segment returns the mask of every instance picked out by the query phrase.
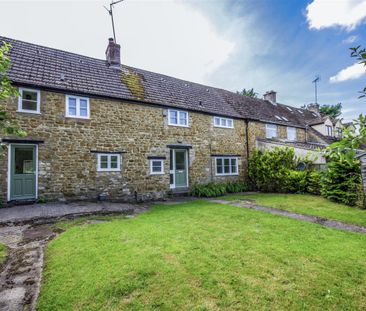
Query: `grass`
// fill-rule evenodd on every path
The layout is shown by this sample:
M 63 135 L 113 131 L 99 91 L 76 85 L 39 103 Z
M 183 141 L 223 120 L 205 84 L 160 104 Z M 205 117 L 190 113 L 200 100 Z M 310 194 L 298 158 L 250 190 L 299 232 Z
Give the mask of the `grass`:
M 5 261 L 7 256 L 8 250 L 6 246 L 2 244 L 0 244 L 0 267 L 4 261 Z
M 157 205 L 149 212 L 132 219 L 116 219 L 109 222 L 90 225 L 75 224 L 51 243 L 47 247 L 45 273 L 37 310 L 254 310 L 314 309 L 321 310 L 363 310 L 366 304 L 366 235 L 329 229 L 318 225 L 231 206 L 199 201 L 175 205 Z
M 364 226 L 366 227 L 366 210 L 355 208 L 345 205 L 332 202 L 320 196 L 296 194 L 277 194 L 259 193 L 261 194 L 237 195 L 230 195 L 219 198 L 222 199 L 229 200 L 250 199 L 254 200 L 257 204 L 276 208 L 295 212 L 304 214 L 317 216 L 342 221 L 348 223 Z

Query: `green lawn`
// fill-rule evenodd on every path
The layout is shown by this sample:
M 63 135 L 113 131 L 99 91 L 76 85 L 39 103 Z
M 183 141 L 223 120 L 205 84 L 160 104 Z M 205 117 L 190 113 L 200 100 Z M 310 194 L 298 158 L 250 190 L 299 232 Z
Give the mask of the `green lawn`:
M 5 245 L 1 244 L 0 245 L 0 267 L 1 265 L 5 260 L 7 255 L 7 247 Z
M 155 206 L 151 211 L 131 219 L 116 219 L 109 222 L 90 225 L 75 224 L 47 246 L 44 278 L 37 310 L 244 310 L 270 309 L 275 310 L 364 310 L 366 305 L 366 235 L 331 229 L 317 225 L 246 209 L 201 201 L 182 204 Z
M 332 202 L 320 196 L 296 194 L 277 194 L 259 193 L 261 194 L 239 195 L 230 195 L 219 198 L 222 199 L 229 200 L 250 199 L 254 200 L 257 204 L 304 214 L 313 215 L 359 225 L 366 227 L 366 210 L 355 208 L 345 205 Z

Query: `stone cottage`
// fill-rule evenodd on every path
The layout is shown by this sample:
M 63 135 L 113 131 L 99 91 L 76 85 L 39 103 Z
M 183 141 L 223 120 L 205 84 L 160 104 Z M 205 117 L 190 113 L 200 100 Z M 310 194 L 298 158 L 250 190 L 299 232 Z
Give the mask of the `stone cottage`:
M 42 199 L 49 200 L 72 200 L 107 199 L 115 200 L 154 199 L 163 197 L 169 192 L 188 192 L 191 185 L 201 183 L 245 180 L 248 160 L 253 148 L 267 148 L 280 145 L 292 146 L 304 153 L 308 151 L 316 152 L 327 144 L 326 137 L 310 124 L 323 118 L 318 113 L 307 109 L 301 109 L 277 103 L 275 92 L 268 92 L 263 99 L 250 98 L 227 91 L 123 65 L 120 61 L 120 46 L 110 39 L 106 51 L 106 60 L 96 59 L 0 36 L 0 42 L 9 42 L 12 46 L 10 53 L 11 65 L 8 75 L 14 86 L 18 87 L 20 96 L 1 103 L 27 134 L 26 138 L 12 137 L 1 137 L 3 146 L 0 156 L 0 201 L 3 205 L 12 202 Z

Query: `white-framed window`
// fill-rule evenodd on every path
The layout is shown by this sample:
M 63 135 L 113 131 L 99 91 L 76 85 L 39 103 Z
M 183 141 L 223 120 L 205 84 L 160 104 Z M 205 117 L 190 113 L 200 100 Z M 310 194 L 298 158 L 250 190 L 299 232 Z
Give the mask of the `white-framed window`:
M 77 96 L 67 95 L 66 98 L 66 117 L 79 118 L 87 119 L 90 117 L 89 98 L 81 97 Z
M 215 160 L 216 175 L 238 175 L 238 158 L 236 157 L 227 157 L 221 156 L 223 157 L 216 157 Z
M 277 136 L 277 125 L 273 124 L 266 124 L 266 138 L 276 138 Z
M 233 128 L 234 126 L 233 119 L 227 118 L 218 117 L 214 117 L 214 126 L 216 127 L 229 128 Z
M 344 135 L 343 134 L 342 128 L 338 127 L 336 127 L 336 129 L 337 137 L 340 138 Z
M 104 171 L 120 171 L 121 163 L 121 155 L 119 154 L 114 154 L 101 153 L 97 154 L 97 171 L 103 172 Z
M 287 127 L 287 139 L 291 141 L 296 141 L 297 137 L 296 128 L 292 127 Z
M 333 131 L 332 126 L 326 125 L 326 128 L 327 136 L 333 136 Z
M 19 91 L 20 95 L 18 101 L 18 112 L 34 113 L 39 114 L 40 114 L 40 91 L 38 90 L 23 88 L 19 88 Z
M 188 127 L 189 121 L 189 115 L 187 111 L 176 110 L 174 109 L 169 109 L 168 112 L 168 124 L 170 125 L 177 126 Z
M 159 175 L 164 174 L 164 160 L 160 159 L 150 159 L 150 174 L 153 175 Z

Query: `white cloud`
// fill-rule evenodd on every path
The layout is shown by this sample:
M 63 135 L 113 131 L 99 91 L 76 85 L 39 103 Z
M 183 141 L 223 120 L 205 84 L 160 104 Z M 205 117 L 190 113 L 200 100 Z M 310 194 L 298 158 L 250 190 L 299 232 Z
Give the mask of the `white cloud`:
M 310 29 L 320 29 L 332 27 L 340 27 L 349 31 L 354 29 L 361 23 L 365 21 L 366 15 L 366 0 L 339 0 L 335 1 L 323 0 L 314 0 L 306 7 L 306 14 Z
M 340 71 L 334 76 L 330 77 L 329 81 L 332 83 L 336 83 L 343 82 L 349 80 L 354 80 L 359 78 L 364 75 L 365 75 L 366 71 L 364 66 L 362 64 L 356 63 Z
M 235 48 L 235 43 L 225 35 L 218 32 L 207 16 L 184 1 L 180 0 L 148 1 L 125 1 L 115 6 L 114 15 L 117 41 L 122 46 L 121 57 L 124 64 L 189 80 L 203 83 L 208 75 L 226 62 Z M 0 0 L 0 12 L 7 12 L 1 15 L 0 22 L 1 35 L 103 59 L 108 40 L 112 35 L 110 18 L 102 5 L 108 5 L 109 0 L 88 1 L 84 0 L 74 1 L 6 1 Z
M 123 59 L 125 63 L 153 71 L 165 73 L 174 76 L 193 81 L 204 83 L 207 76 L 227 61 L 234 50 L 236 43 L 218 33 L 208 18 L 199 11 L 181 1 L 171 0 L 169 1 L 155 1 L 151 3 L 144 1 L 127 1 L 116 12 L 116 22 L 123 49 Z
M 353 36 L 350 36 L 341 42 L 344 44 L 351 44 L 355 42 L 358 38 L 359 37 L 355 35 L 351 35 Z

